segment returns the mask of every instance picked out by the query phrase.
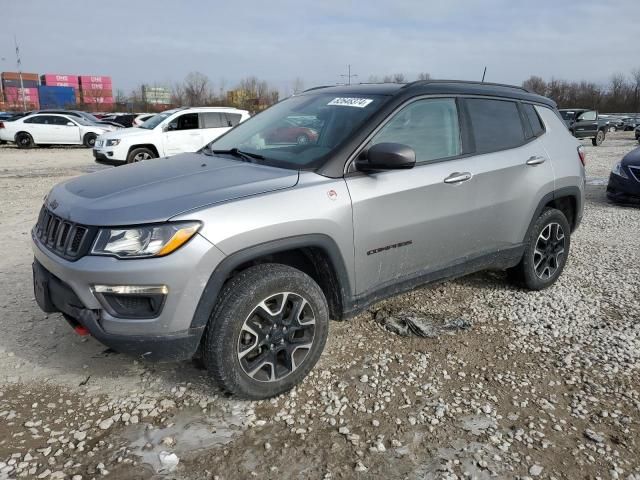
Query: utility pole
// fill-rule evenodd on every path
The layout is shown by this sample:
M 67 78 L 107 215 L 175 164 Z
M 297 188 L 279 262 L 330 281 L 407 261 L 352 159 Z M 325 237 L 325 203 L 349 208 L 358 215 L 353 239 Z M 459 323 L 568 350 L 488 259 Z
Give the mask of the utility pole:
M 351 85 L 351 79 L 354 78 L 358 77 L 358 75 L 356 74 L 352 74 L 351 71 L 351 66 L 352 65 L 348 64 L 348 72 L 345 76 L 345 74 L 340 75 L 341 78 L 346 78 L 347 80 L 347 85 Z
M 14 33 L 14 38 L 16 57 L 16 61 L 20 82 L 20 94 L 22 95 L 23 111 L 27 111 L 26 104 L 26 99 L 24 90 L 24 86 L 21 68 L 21 60 L 19 50 L 19 48 L 15 34 Z

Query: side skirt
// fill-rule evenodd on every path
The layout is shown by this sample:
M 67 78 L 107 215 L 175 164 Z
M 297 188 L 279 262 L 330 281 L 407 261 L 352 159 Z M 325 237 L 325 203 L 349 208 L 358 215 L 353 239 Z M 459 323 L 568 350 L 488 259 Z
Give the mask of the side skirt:
M 524 244 L 491 253 L 479 255 L 437 270 L 418 272 L 409 276 L 403 277 L 383 285 L 378 288 L 353 297 L 349 303 L 345 305 L 344 318 L 350 318 L 361 312 L 371 305 L 383 299 L 409 291 L 421 286 L 457 278 L 481 271 L 491 269 L 502 270 L 516 266 L 520 261 L 524 252 Z

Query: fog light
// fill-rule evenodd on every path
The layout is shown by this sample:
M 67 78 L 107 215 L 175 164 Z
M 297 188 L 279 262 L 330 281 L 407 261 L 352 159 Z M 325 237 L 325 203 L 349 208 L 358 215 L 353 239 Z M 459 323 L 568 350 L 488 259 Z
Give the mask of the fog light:
M 111 315 L 117 318 L 131 318 L 138 319 L 158 317 L 160 313 L 169 290 L 167 286 L 163 285 L 157 286 L 139 286 L 119 285 L 115 286 L 105 285 L 94 285 L 93 291 L 103 308 Z

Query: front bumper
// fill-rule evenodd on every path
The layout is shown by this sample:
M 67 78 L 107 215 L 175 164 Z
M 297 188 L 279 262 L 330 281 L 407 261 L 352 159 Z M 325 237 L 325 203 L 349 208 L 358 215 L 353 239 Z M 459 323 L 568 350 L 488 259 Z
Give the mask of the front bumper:
M 33 264 L 34 292 L 38 304 L 44 312 L 61 312 L 73 328 L 83 327 L 98 341 L 116 351 L 145 359 L 159 361 L 177 361 L 192 358 L 197 350 L 204 328 L 194 328 L 181 332 L 176 332 L 170 335 L 121 335 L 108 333 L 101 326 L 101 316 L 99 311 L 86 308 L 74 292 L 71 287 L 45 269 L 38 261 L 34 260 Z
M 110 165 L 118 165 L 126 163 L 126 160 L 121 160 L 114 157 L 114 152 L 110 150 L 105 149 L 93 148 L 93 155 L 96 162 L 98 163 Z
M 205 286 L 215 268 L 225 256 L 220 251 L 200 235 L 196 235 L 184 246 L 167 257 L 130 260 L 121 260 L 111 257 L 85 256 L 73 262 L 66 260 L 51 252 L 32 235 L 32 245 L 35 258 L 34 262 L 41 270 L 34 268 L 34 280 L 36 271 L 44 270 L 43 281 L 46 291 L 55 293 L 52 297 L 57 300 L 48 305 L 39 303 L 43 310 L 54 308 L 88 329 L 94 337 L 115 350 L 138 355 L 149 352 L 148 356 L 152 358 L 162 358 L 160 350 L 168 350 L 164 347 L 150 348 L 154 344 L 163 344 L 165 340 L 180 346 L 177 351 L 193 354 L 202 333 L 202 328 L 191 329 L 191 323 Z M 94 289 L 95 285 L 159 285 L 167 285 L 168 291 L 161 310 L 156 318 L 126 318 L 116 317 L 104 309 Z M 177 359 L 176 351 L 169 349 L 168 358 Z M 185 345 L 191 346 L 191 341 L 196 342 L 192 352 Z
M 606 194 L 609 199 L 616 202 L 625 203 L 640 204 L 640 182 L 633 178 L 626 179 L 618 175 L 611 173 L 609 179 Z

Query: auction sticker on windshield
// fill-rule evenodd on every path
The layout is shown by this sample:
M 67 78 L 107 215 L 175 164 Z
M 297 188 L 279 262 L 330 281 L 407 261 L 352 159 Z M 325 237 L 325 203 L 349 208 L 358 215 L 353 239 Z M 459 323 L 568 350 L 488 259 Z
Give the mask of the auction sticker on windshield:
M 359 108 L 363 108 L 370 104 L 374 99 L 361 98 L 349 97 L 336 97 L 326 105 L 331 106 L 346 106 Z

